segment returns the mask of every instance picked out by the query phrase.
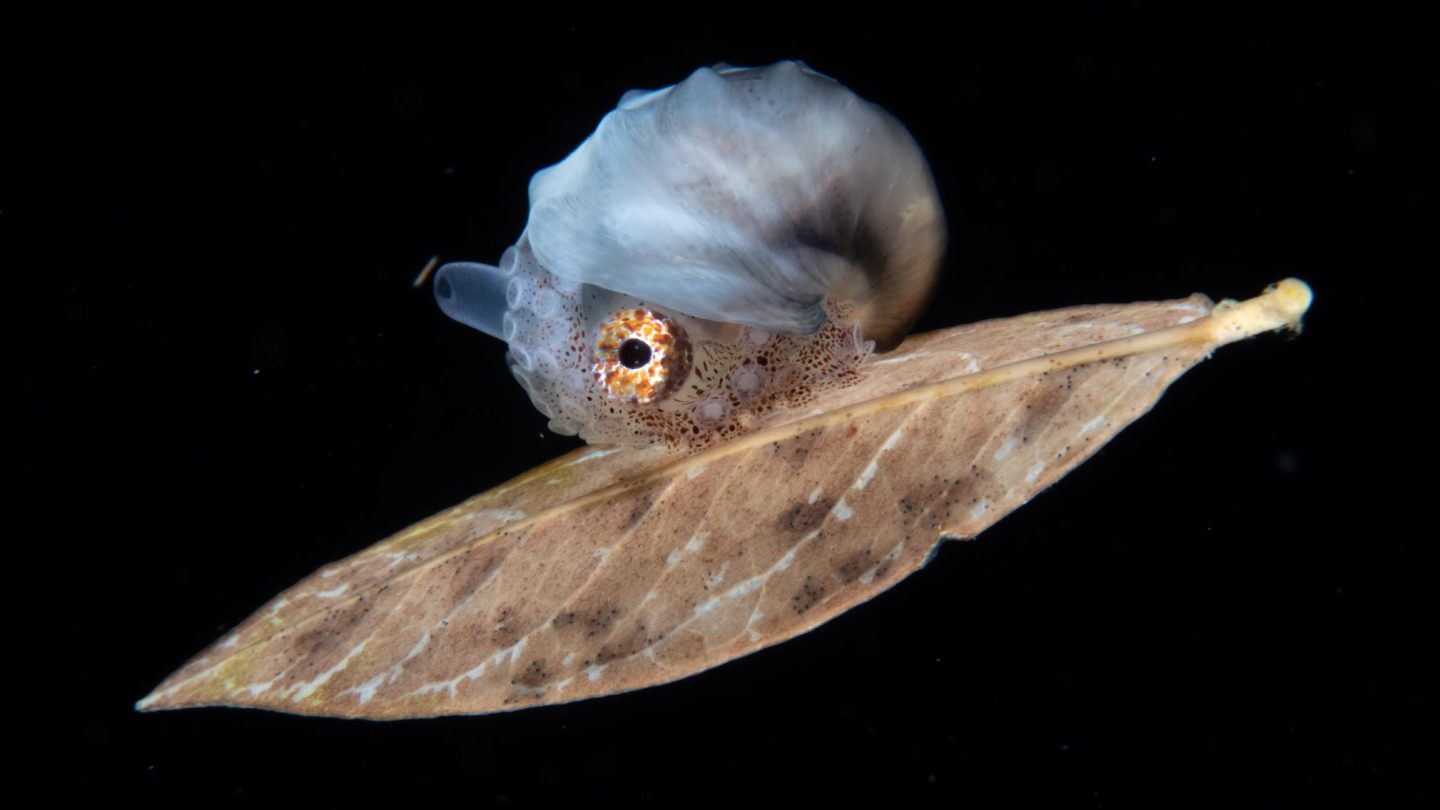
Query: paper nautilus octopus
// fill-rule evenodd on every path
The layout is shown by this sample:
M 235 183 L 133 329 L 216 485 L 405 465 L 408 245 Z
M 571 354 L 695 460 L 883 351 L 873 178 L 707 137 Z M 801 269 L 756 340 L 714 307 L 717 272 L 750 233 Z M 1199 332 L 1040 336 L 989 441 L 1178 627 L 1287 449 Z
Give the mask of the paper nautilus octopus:
M 930 170 L 915 140 L 891 114 L 800 63 L 786 62 L 767 67 L 699 69 L 677 86 L 627 93 L 591 136 L 563 161 L 537 173 L 530 182 L 528 225 L 496 266 L 465 262 L 445 264 L 433 284 L 440 307 L 452 318 L 507 342 L 509 367 L 554 431 L 596 443 L 638 445 L 662 442 L 677 449 L 696 449 L 741 434 L 778 412 L 804 406 L 823 390 L 857 382 L 869 355 L 898 345 L 933 291 L 946 240 L 944 217 Z

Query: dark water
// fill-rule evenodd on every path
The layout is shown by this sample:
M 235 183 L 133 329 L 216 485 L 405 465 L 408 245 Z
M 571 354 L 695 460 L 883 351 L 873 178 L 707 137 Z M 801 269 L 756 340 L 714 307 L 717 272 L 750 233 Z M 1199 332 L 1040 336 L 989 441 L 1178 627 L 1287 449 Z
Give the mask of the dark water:
M 399 21 L 25 20 L 0 27 L 6 138 L 0 220 L 9 349 L 10 628 L 7 705 L 24 718 L 20 774 L 59 793 L 269 801 L 297 791 L 454 798 L 476 805 L 567 800 L 752 801 L 771 783 L 821 800 L 880 792 L 903 800 L 1035 800 L 1047 806 L 1120 806 L 1198 797 L 1235 802 L 1418 800 L 1420 535 L 1404 527 L 1415 484 L 1389 466 L 1387 453 L 1424 457 L 1416 404 L 1381 410 L 1366 386 L 1400 380 L 1399 401 L 1415 403 L 1417 375 L 1372 371 L 1382 341 L 1404 330 L 1366 331 L 1382 306 L 1406 306 L 1405 282 L 1434 267 L 1433 180 L 1423 178 L 1434 140 L 1422 127 L 1440 87 L 1406 16 L 1359 10 L 1325 19 L 1166 19 L 1131 10 L 814 28 L 742 19 L 646 36 L 539 18 L 523 27 L 480 16 Z M 1151 413 L 1073 475 L 973 543 L 948 545 L 928 568 L 876 600 L 802 638 L 680 683 L 598 701 L 494 717 L 369 725 L 220 709 L 140 716 L 129 707 L 160 679 L 271 596 L 314 569 L 568 449 L 503 372 L 503 347 L 448 321 L 408 283 L 432 255 L 494 261 L 522 230 L 528 177 L 573 149 L 627 88 L 669 85 L 704 63 L 752 64 L 799 57 L 896 113 L 928 153 L 952 224 L 947 276 L 920 330 L 1071 304 L 1210 295 L 1246 297 L 1287 274 L 1310 280 L 1318 298 L 1304 336 L 1231 346 L 1181 380 Z

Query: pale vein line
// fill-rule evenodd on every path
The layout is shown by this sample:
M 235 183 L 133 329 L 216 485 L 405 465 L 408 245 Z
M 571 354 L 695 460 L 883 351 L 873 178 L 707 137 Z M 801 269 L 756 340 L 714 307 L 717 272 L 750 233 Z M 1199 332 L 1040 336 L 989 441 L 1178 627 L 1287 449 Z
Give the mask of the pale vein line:
M 755 602 L 742 630 L 750 628 L 756 613 L 763 601 L 770 582 L 779 564 L 789 556 L 792 562 L 801 546 L 807 542 L 807 538 L 818 537 L 818 532 L 835 509 L 833 504 L 826 517 L 821 520 L 814 533 L 803 535 L 792 544 L 762 573 L 755 575 L 763 577 Z M 839 465 L 846 461 L 842 453 L 838 455 L 818 478 L 823 483 Z M 848 491 L 848 485 L 840 489 L 841 495 L 834 500 L 837 505 L 843 501 L 844 493 Z
M 450 611 L 420 634 L 424 640 L 425 647 L 412 648 L 412 651 L 390 668 L 387 680 L 380 688 L 394 684 L 404 672 L 405 664 L 415 658 L 427 648 L 434 632 L 445 626 L 467 607 L 496 577 L 515 548 L 514 544 L 483 579 L 469 590 Z
M 425 641 L 425 646 L 416 650 L 412 645 L 412 652 L 380 674 L 387 679 L 384 683 L 376 687 L 376 694 L 380 689 L 395 683 L 403 673 L 405 664 L 420 654 L 428 646 L 431 633 L 453 617 L 493 580 L 515 549 L 513 544 L 483 581 L 479 583 L 444 617 L 421 634 Z M 283 679 L 293 668 L 292 664 L 270 678 L 264 683 L 273 683 Z M 366 641 L 375 638 L 383 627 L 383 623 L 370 634 Z M 248 684 L 231 690 L 232 694 L 252 687 L 257 684 Z M 401 602 L 413 594 L 408 590 L 399 596 Z M 355 693 L 356 689 L 352 688 L 341 694 Z M 385 638 L 393 638 L 401 634 L 390 634 Z
M 698 534 L 707 523 L 709 516 L 721 497 L 726 491 L 731 480 L 745 465 L 742 458 L 740 463 L 734 464 L 715 487 L 716 496 L 711 498 L 700 518 L 697 522 L 695 530 Z M 613 638 L 619 628 L 619 622 L 613 622 L 603 637 L 597 637 L 594 643 L 597 651 Z M 659 569 L 659 574 L 647 590 L 654 590 L 670 574 L 671 568 L 667 566 Z M 669 637 L 679 625 L 665 631 L 665 638 Z M 633 615 L 642 605 L 636 604 L 629 615 Z M 673 480 L 677 482 L 682 477 L 677 471 Z M 627 656 L 623 660 L 628 660 L 644 650 Z M 652 644 L 643 649 L 649 649 L 655 645 Z
M 663 668 L 670 666 L 654 658 L 654 647 L 660 642 L 674 637 L 676 633 L 681 631 L 701 615 L 709 615 L 697 613 L 692 609 L 691 613 L 679 622 L 665 630 L 663 637 L 641 649 L 624 657 L 622 660 L 630 660 L 643 655 L 654 664 Z M 803 536 L 781 554 L 771 566 L 755 577 L 763 577 L 761 587 L 755 591 L 756 607 L 763 597 L 764 589 L 779 563 L 792 551 L 798 548 L 808 540 L 812 540 L 819 535 L 819 531 L 815 530 Z M 717 488 L 717 497 L 707 506 L 705 515 L 706 519 L 719 499 L 719 495 L 723 495 L 730 478 L 747 466 L 744 459 L 741 463 L 734 465 Z M 670 575 L 670 569 L 666 568 L 662 570 L 661 576 L 652 584 L 652 588 L 660 583 L 665 577 Z M 754 578 L 750 577 L 733 586 L 717 598 L 725 599 L 725 594 Z M 842 459 L 835 459 L 827 469 L 827 473 L 841 463 Z M 612 628 L 609 635 L 604 638 L 607 642 L 614 633 L 616 628 Z M 834 506 L 827 514 L 827 519 L 834 510 Z M 746 620 L 745 628 L 749 626 L 750 619 Z M 753 607 L 750 616 L 754 615 Z M 703 517 L 700 525 L 704 525 Z M 840 498 L 835 502 L 840 504 Z
M 573 589 L 572 593 L 577 595 L 590 585 L 598 574 L 608 565 L 611 558 L 618 556 L 615 552 L 623 548 L 631 539 L 640 526 L 649 522 L 658 511 L 658 507 L 667 500 L 680 483 L 682 476 L 674 475 L 668 484 L 654 499 L 644 513 L 634 520 L 630 526 L 609 546 L 611 553 L 606 555 L 582 584 Z
M 569 599 L 559 600 L 556 609 L 542 622 L 525 635 L 527 639 L 532 635 L 551 625 L 556 617 L 567 607 L 575 602 L 593 582 L 600 572 L 609 565 L 611 559 L 621 556 L 613 552 L 622 548 L 630 539 L 641 524 L 646 523 L 679 483 L 681 476 L 676 475 L 664 489 L 658 494 L 644 514 L 639 517 L 610 547 L 612 552 L 600 561 L 581 584 L 570 590 Z
M 1112 409 L 1121 402 L 1127 400 L 1134 389 L 1145 377 L 1143 373 L 1136 373 L 1144 370 L 1135 368 L 1126 368 L 1127 373 L 1122 375 L 1122 379 L 1129 376 L 1129 382 L 1122 387 L 1119 391 L 1100 411 L 1101 416 L 1111 416 Z M 1082 382 L 1082 388 L 1091 384 L 1094 379 Z
M 721 498 L 726 492 L 732 479 L 746 466 L 745 459 L 741 459 L 739 463 L 733 464 L 725 473 L 721 480 L 714 487 L 715 496 L 709 499 L 704 510 L 695 523 L 694 533 L 698 534 L 704 531 L 709 524 L 710 517 Z M 656 579 L 651 582 L 649 590 L 656 590 L 666 578 L 672 575 L 672 567 L 666 566 L 659 569 Z M 677 472 L 676 479 L 681 477 Z
M 520 544 L 532 530 L 534 526 L 526 526 L 515 538 L 498 562 L 487 576 L 470 591 L 452 611 L 438 623 L 423 631 L 422 635 L 428 635 L 445 621 L 458 614 L 461 608 L 474 601 L 475 597 L 483 594 L 488 597 L 486 587 L 497 578 L 513 556 Z M 392 685 L 398 681 L 401 672 L 392 675 L 376 690 Z M 399 594 L 401 603 L 414 595 L 413 589 L 409 588 Z M 403 668 L 404 663 L 414 657 L 409 655 L 385 672 L 390 673 L 397 667 Z
M 612 553 L 600 561 L 581 584 L 571 590 L 569 599 L 560 601 L 554 612 L 534 626 L 508 647 L 501 648 L 497 646 L 479 658 L 483 662 L 491 660 L 498 652 L 528 643 L 531 637 L 549 627 L 556 617 L 587 588 L 591 585 L 602 569 L 609 565 L 611 559 L 620 555 Z M 618 550 L 628 541 L 639 526 L 647 521 L 657 508 L 671 493 L 679 483 L 680 478 L 677 474 L 670 482 L 656 497 L 650 508 L 611 545 L 612 549 Z M 450 680 L 455 682 L 476 667 L 472 666 Z M 486 580 L 487 584 L 493 578 L 494 574 Z M 512 670 L 515 662 L 511 661 Z
M 1125 369 L 1129 373 L 1122 375 L 1122 379 L 1128 376 L 1129 382 L 1120 389 L 1118 394 L 1101 410 L 1101 414 L 1109 414 L 1110 410 L 1118 403 L 1128 398 L 1131 392 L 1145 377 L 1143 371 L 1153 371 L 1159 364 L 1153 363 L 1147 367 L 1140 367 Z M 1038 442 L 1031 446 L 1029 461 L 1043 464 L 1047 470 L 1055 460 Z M 1097 379 L 1103 375 L 1093 375 L 1081 383 L 1081 387 L 1075 391 L 1076 395 L 1087 387 L 1095 383 Z M 1099 442 L 1091 450 L 1097 450 L 1106 442 Z M 1042 458 L 1039 454 L 1043 452 L 1047 454 Z M 1017 409 L 1011 413 L 1020 413 Z
M 749 615 L 739 632 L 744 632 L 751 627 L 755 617 L 755 613 L 763 602 L 770 583 L 778 565 L 791 552 L 798 552 L 812 535 L 808 534 L 799 539 L 762 574 L 758 575 L 764 577 Z M 902 417 L 898 425 L 887 436 L 904 429 L 916 415 L 928 407 L 928 403 L 923 403 Z M 833 514 L 836 506 L 843 502 L 844 496 L 849 490 L 848 485 L 841 488 L 841 495 L 837 497 L 835 503 L 817 528 L 823 528 Z M 823 482 L 845 459 L 843 454 L 837 454 L 837 458 L 827 468 L 824 476 L 819 477 Z M 890 452 L 884 449 L 885 439 L 881 439 L 875 453 L 867 463 L 875 462 L 883 453 Z
M 916 416 L 928 409 L 929 403 L 920 403 L 908 413 L 903 415 L 899 422 L 895 427 L 887 436 L 892 435 L 896 432 L 905 430 Z M 873 463 L 877 463 L 881 456 L 890 451 L 885 449 L 886 439 L 882 439 L 878 445 L 873 455 L 867 460 L 867 464 Z M 851 487 L 849 485 L 842 487 L 842 494 L 836 501 L 836 507 L 844 500 L 845 494 L 848 494 Z M 766 580 L 761 589 L 763 598 L 764 591 L 768 586 L 770 579 L 768 574 Z M 834 513 L 834 507 L 827 515 L 824 522 L 822 520 L 822 527 L 827 522 Z M 751 616 L 753 617 L 755 609 L 759 607 L 759 601 L 752 610 Z M 747 619 L 746 627 L 750 627 L 750 621 Z M 828 594 L 826 598 L 822 598 L 822 603 L 828 599 Z M 836 463 L 832 468 L 840 463 L 838 459 Z M 801 545 L 797 542 L 796 549 Z M 888 480 L 886 484 L 888 487 Z

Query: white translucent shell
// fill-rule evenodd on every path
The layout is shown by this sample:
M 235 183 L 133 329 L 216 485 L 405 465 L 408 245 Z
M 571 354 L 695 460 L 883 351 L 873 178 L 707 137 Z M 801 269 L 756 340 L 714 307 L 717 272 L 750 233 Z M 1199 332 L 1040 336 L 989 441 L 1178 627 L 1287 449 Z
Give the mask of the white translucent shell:
M 560 277 L 630 294 L 694 316 L 790 334 L 812 334 L 824 320 L 823 299 L 838 294 L 858 305 L 868 336 L 887 346 L 899 341 L 930 294 L 945 242 L 944 220 L 931 174 L 919 149 L 899 121 L 832 80 L 792 61 L 758 69 L 702 68 L 676 86 L 646 93 L 632 92 L 600 124 L 595 133 L 561 163 L 535 174 L 529 189 L 531 210 L 526 232 L 537 260 Z
M 744 432 L 774 413 L 803 405 L 823 388 L 852 383 L 875 344 L 887 349 L 903 338 L 932 291 L 945 243 L 944 219 L 928 166 L 909 133 L 889 114 L 796 62 L 755 69 L 700 69 L 674 88 L 630 92 L 587 140 L 561 163 L 536 173 L 530 184 L 530 221 L 497 267 L 460 262 L 441 267 L 434 284 L 438 302 L 447 315 L 508 342 L 511 370 L 558 433 L 577 434 L 592 442 L 639 444 L 659 441 L 692 449 Z M 593 379 L 594 343 L 600 324 L 619 310 L 647 307 L 672 319 L 695 352 L 690 373 L 661 401 L 640 404 L 609 399 Z

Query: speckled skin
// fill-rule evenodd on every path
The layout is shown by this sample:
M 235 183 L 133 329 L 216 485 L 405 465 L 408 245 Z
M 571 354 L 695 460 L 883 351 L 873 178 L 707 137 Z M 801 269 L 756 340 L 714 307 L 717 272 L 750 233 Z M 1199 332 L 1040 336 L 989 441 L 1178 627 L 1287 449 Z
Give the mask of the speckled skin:
M 605 328 L 639 310 L 651 311 L 648 302 L 589 285 L 564 281 L 540 266 L 524 240 L 504 256 L 499 267 L 509 276 L 504 324 L 511 370 L 557 433 L 578 434 L 590 442 L 634 445 L 660 443 L 676 449 L 697 450 L 751 429 L 776 410 L 802 406 L 826 389 L 855 383 L 874 345 L 864 340 L 845 306 L 832 301 L 826 306 L 831 317 L 812 335 L 773 334 L 751 327 L 726 326 L 676 313 L 664 315 L 678 337 L 675 353 L 667 355 L 662 344 L 653 344 L 651 365 L 632 371 L 613 363 L 613 353 L 624 338 L 606 340 Z
M 904 127 L 887 113 L 797 62 L 752 69 L 700 69 L 675 87 L 628 94 L 587 140 L 562 162 L 536 174 L 530 185 L 531 213 L 525 232 L 499 263 L 505 290 L 501 336 L 510 346 L 510 368 L 554 430 L 598 444 L 663 445 L 690 452 L 753 429 L 778 409 L 803 405 L 824 389 L 855 383 L 874 347 L 892 348 L 904 335 L 931 293 L 945 243 L 944 219 L 928 165 Z M 623 369 L 610 364 L 601 331 L 621 313 L 644 308 L 672 325 L 691 350 L 693 363 L 655 351 L 655 368 Z

